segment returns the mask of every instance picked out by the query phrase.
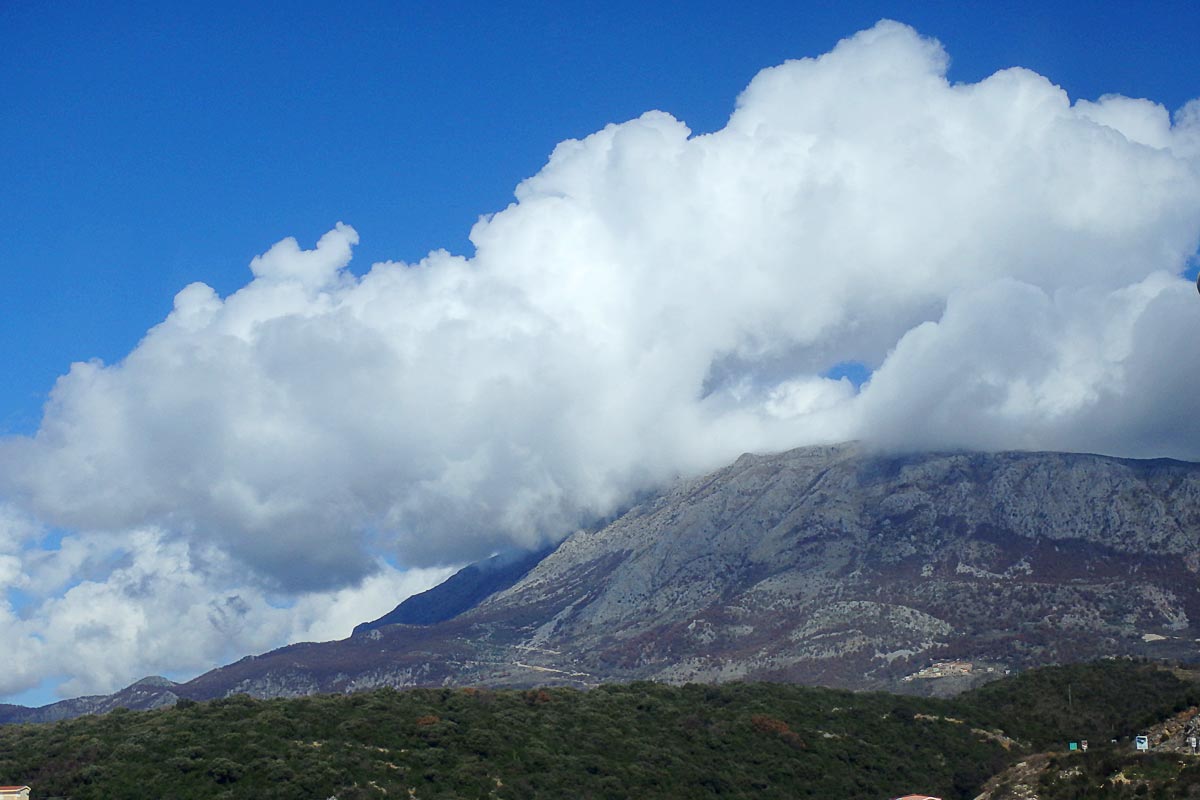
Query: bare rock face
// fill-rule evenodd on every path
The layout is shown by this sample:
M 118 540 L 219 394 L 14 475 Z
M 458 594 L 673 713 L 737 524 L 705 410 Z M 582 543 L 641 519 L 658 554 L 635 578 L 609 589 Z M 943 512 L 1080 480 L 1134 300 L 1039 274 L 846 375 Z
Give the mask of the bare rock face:
M 719 473 L 691 481 L 632 511 L 601 531 L 570 538 L 522 581 L 475 611 L 482 618 L 538 618 L 521 643 L 561 655 L 542 664 L 605 678 L 649 678 L 673 681 L 772 679 L 918 691 L 936 685 L 915 675 L 935 660 L 956 661 L 961 674 L 992 675 L 1009 668 L 1129 653 L 1200 654 L 1196 640 L 1200 615 L 1200 466 L 1167 461 L 1128 461 L 1089 455 L 1027 453 L 878 456 L 851 445 L 743 457 Z
M 383 624 L 340 642 L 297 645 L 246 659 L 169 689 L 171 696 L 201 699 L 243 691 L 264 696 L 353 691 L 380 686 L 589 684 L 636 679 L 671 681 L 777 680 L 930 693 L 956 691 L 1009 670 L 1116 654 L 1200 659 L 1200 464 L 1053 453 L 879 455 L 852 444 L 743 457 L 725 469 L 678 485 L 646 501 L 599 530 L 576 532 L 512 586 L 456 617 L 429 625 Z

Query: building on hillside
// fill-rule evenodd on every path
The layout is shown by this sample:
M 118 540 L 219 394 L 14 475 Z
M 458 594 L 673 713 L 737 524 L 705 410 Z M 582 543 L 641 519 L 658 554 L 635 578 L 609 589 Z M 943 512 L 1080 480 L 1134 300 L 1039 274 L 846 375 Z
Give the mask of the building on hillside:
M 0 786 L 0 800 L 28 800 L 30 794 L 31 788 L 27 786 Z
M 917 679 L 935 679 L 959 676 L 968 676 L 980 672 L 996 672 L 994 667 L 978 667 L 971 661 L 940 661 L 924 668 L 913 674 L 903 677 L 902 680 L 908 682 Z

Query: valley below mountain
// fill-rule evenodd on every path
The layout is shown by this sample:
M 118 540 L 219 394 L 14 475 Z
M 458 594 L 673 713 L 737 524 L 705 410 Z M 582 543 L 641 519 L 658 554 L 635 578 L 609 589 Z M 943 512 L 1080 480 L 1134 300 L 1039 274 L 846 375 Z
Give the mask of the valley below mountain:
M 742 457 L 726 468 L 656 493 L 600 529 L 576 532 L 544 557 L 532 555 L 489 583 L 479 603 L 466 576 L 453 585 L 453 604 L 476 603 L 446 619 L 437 613 L 438 588 L 368 625 L 343 641 L 294 645 L 236 662 L 182 684 L 148 678 L 112 696 L 71 700 L 38 709 L 0 706 L 0 721 L 52 720 L 115 707 L 141 708 L 243 693 L 262 698 L 353 692 L 381 687 L 594 685 L 643 679 L 671 683 L 768 681 L 945 695 L 1029 667 L 1118 655 L 1196 661 L 1200 652 L 1200 465 L 1168 460 L 1132 460 L 1082 454 L 1013 452 L 888 455 L 850 444 Z

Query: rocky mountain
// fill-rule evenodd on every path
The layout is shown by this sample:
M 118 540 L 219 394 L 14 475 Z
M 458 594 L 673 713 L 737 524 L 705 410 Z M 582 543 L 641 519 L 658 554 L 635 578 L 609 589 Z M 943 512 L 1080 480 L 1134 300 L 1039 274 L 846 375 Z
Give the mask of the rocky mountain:
M 545 548 L 538 551 L 500 554 L 479 563 L 468 565 L 437 586 L 408 598 L 382 617 L 356 626 L 352 634 L 359 635 L 392 624 L 427 625 L 450 619 L 474 607 L 492 595 L 512 586 L 551 552 L 554 548 Z
M 853 444 L 743 457 L 729 467 L 673 487 L 640 504 L 599 530 L 577 532 L 510 586 L 459 615 L 430 624 L 379 624 L 340 642 L 294 645 L 232 664 L 142 698 L 147 703 L 170 696 L 203 699 L 241 692 L 264 697 L 352 691 L 380 686 L 581 684 L 642 679 L 676 682 L 758 679 L 939 694 L 1029 666 L 1115 655 L 1148 655 L 1196 660 L 1200 650 L 1200 464 L 1055 453 L 881 455 Z M 54 706 L 26 713 L 0 710 L 0 719 L 31 718 Z
M 150 676 L 142 679 L 111 695 L 83 696 L 62 701 L 38 708 L 31 708 L 15 705 L 0 704 L 0 723 L 51 722 L 92 714 L 104 714 L 119 708 L 144 710 L 173 705 L 181 698 L 173 691 L 181 685 L 160 676 Z

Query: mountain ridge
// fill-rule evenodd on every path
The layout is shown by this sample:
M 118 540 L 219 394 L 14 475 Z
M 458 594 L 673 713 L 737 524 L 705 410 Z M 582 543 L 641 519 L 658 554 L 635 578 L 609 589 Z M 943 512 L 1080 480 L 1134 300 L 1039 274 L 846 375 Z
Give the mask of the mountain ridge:
M 383 624 L 337 642 L 296 644 L 218 668 L 185 683 L 159 688 L 159 694 L 201 700 L 241 692 L 263 697 L 354 691 L 381 686 L 593 684 L 643 679 L 675 683 L 767 680 L 928 693 L 956 690 L 1005 671 L 1119 654 L 1196 659 L 1200 611 L 1200 464 L 1163 459 L 1139 460 L 1075 453 L 983 453 L 885 454 L 847 443 L 742 457 L 725 468 L 675 485 L 639 503 L 605 527 L 574 533 L 512 584 L 460 614 L 429 625 Z M 955 679 L 932 679 L 922 671 L 943 660 L 965 665 Z M 0 720 L 15 722 L 23 713 L 0 710 Z
M 524 576 L 555 548 L 550 547 L 528 552 L 499 554 L 476 564 L 468 565 L 435 587 L 407 598 L 391 611 L 377 619 L 357 625 L 352 632 L 352 636 L 364 634 L 372 630 L 391 624 L 429 625 L 448 620 L 474 607 L 491 596 L 510 587 Z

